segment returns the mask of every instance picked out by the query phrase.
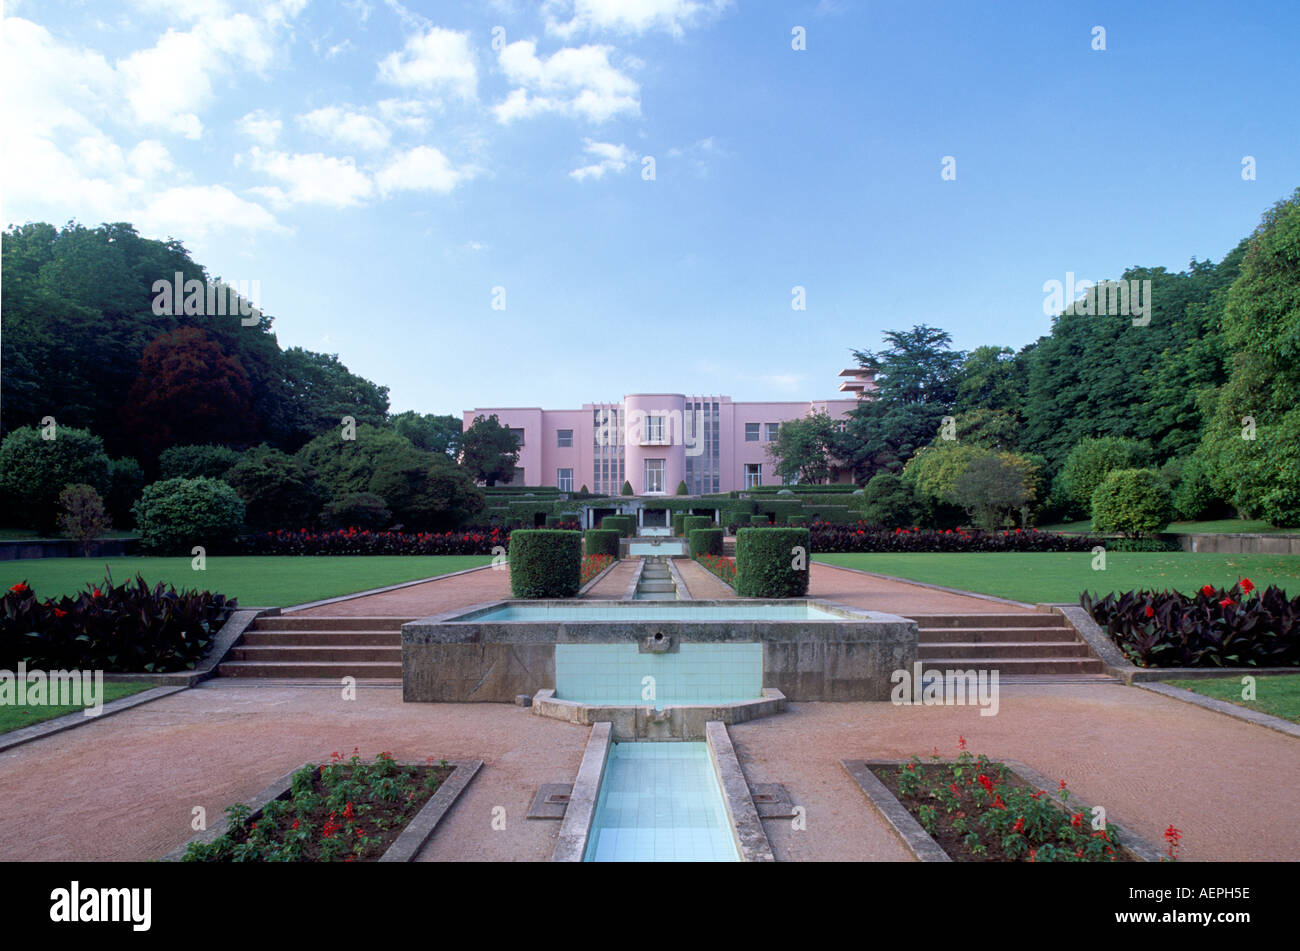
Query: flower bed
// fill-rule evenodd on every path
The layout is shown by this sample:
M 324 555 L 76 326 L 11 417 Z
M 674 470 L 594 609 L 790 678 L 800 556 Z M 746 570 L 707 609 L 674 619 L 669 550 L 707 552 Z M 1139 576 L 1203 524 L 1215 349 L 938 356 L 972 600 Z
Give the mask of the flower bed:
M 965 740 L 959 738 L 959 754 L 955 762 L 942 762 L 936 749 L 927 764 L 914 757 L 902 767 L 872 765 L 871 770 L 951 859 L 958 862 L 1107 862 L 1131 860 L 1120 847 L 1120 831 L 1113 823 L 1094 829 L 1092 815 L 1086 810 L 1074 811 L 1069 805 L 1069 793 L 1064 780 L 1059 782 L 1058 797 L 1065 802 L 1065 810 L 1042 789 L 1035 789 L 1003 765 L 967 751 Z M 1171 841 L 1168 858 L 1176 858 L 1177 841 Z
M 442 533 L 419 533 L 377 532 L 353 528 L 319 532 L 278 530 L 245 537 L 236 544 L 237 553 L 252 555 L 492 555 L 497 547 L 508 548 L 510 531 L 495 527 Z
M 428 760 L 424 766 L 398 765 L 389 752 L 380 753 L 372 764 L 364 764 L 355 749 L 349 759 L 336 751 L 327 765 L 304 767 L 293 775 L 287 797 L 270 800 L 255 816 L 246 805 L 238 804 L 227 808 L 228 829 L 210 842 L 193 842 L 186 850 L 181 861 L 206 862 L 291 861 L 299 862 L 372 861 L 379 859 L 455 769 L 450 763 Z
M 75 597 L 40 600 L 24 581 L 12 586 L 0 602 L 0 669 L 14 670 L 20 660 L 33 669 L 96 669 L 108 672 L 166 672 L 193 669 L 212 644 L 213 639 L 237 605 L 237 600 L 212 592 L 181 591 L 160 582 L 151 588 L 139 574 L 134 580 L 115 586 L 110 575 L 101 586 L 89 586 Z
M 1219 589 L 1207 584 L 1191 597 L 1174 591 L 1133 591 L 1096 598 L 1085 591 L 1079 600 L 1083 608 L 1105 630 L 1128 659 L 1137 666 L 1168 668 L 1195 667 L 1275 667 L 1300 666 L 1300 597 L 1288 600 L 1284 591 L 1273 585 L 1260 593 L 1247 577 L 1228 589 Z
M 706 569 L 728 584 L 734 587 L 737 571 L 735 559 L 721 555 L 701 554 L 694 559 Z
M 616 560 L 612 555 L 603 554 L 585 555 L 582 564 L 580 584 L 585 585 L 607 568 Z
M 1109 545 L 1107 541 L 1095 536 L 1076 536 L 1035 530 L 995 532 L 968 531 L 963 529 L 936 530 L 906 529 L 882 529 L 860 522 L 855 525 L 843 525 L 818 522 L 810 526 L 812 551 L 820 553 L 897 552 L 1050 552 L 1091 551 L 1094 547 Z

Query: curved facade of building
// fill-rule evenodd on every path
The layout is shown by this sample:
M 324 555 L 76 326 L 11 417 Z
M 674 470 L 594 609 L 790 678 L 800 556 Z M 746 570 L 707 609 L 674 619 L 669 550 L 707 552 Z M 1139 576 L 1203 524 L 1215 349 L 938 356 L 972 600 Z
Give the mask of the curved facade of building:
M 768 448 L 783 422 L 822 412 L 841 420 L 875 387 L 869 376 L 859 372 L 840 388 L 854 398 L 803 402 L 734 402 L 727 396 L 693 396 L 677 393 L 627 394 L 619 404 L 590 403 L 577 410 L 544 410 L 540 408 L 478 408 L 463 413 L 466 429 L 477 416 L 494 416 L 514 430 L 521 444 L 515 483 L 575 491 L 584 486 L 594 493 L 618 494 L 626 480 L 637 495 L 674 494 L 683 480 L 690 494 L 730 491 L 779 483 Z

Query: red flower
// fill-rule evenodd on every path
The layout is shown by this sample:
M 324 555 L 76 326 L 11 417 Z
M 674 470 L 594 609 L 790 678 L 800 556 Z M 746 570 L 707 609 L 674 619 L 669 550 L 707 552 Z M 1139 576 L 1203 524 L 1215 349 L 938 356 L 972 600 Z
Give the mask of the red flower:
M 1071 820 L 1071 826 L 1075 828 L 1081 828 L 1084 815 L 1081 811 L 1072 815 Z
M 1206 597 L 1211 597 L 1215 593 L 1215 589 L 1211 585 L 1207 584 L 1201 589 L 1201 593 Z
M 1018 817 L 1015 823 L 1012 828 L 1012 832 L 1023 832 L 1024 828 L 1024 821 L 1023 817 Z
M 967 747 L 967 742 L 963 736 L 959 735 L 959 749 L 964 751 Z
M 1144 612 L 1145 617 L 1149 618 L 1153 617 L 1155 612 L 1151 606 L 1147 605 Z
M 1061 779 L 1058 786 L 1058 790 L 1063 790 L 1067 787 L 1067 782 L 1063 779 Z
M 1228 598 L 1226 598 L 1218 602 L 1220 607 L 1227 608 L 1234 605 L 1235 602 Z
M 30 590 L 29 586 L 22 582 L 20 582 L 10 587 L 9 591 L 22 595 L 28 593 Z
M 300 822 L 298 819 L 295 819 L 292 824 L 291 829 L 296 830 L 299 828 Z
M 68 612 L 64 610 L 60 609 L 56 607 L 53 611 L 55 618 L 61 618 L 66 616 Z
M 977 778 L 981 785 L 982 785 L 986 792 L 992 793 L 995 790 L 992 782 L 987 775 L 980 773 Z
M 1240 582 L 1240 588 L 1242 592 L 1248 594 L 1256 588 L 1249 578 L 1243 578 Z
M 101 590 L 97 587 L 93 589 L 92 596 L 94 598 L 98 598 L 102 597 Z
M 1007 808 L 999 793 L 995 798 L 992 804 L 992 808 L 1004 810 Z

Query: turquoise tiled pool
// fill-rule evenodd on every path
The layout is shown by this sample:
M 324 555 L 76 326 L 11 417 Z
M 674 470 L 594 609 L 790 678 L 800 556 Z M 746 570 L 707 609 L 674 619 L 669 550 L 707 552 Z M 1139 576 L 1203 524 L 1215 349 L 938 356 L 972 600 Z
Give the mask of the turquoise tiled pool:
M 653 862 L 676 861 L 739 861 L 739 855 L 706 742 L 636 742 L 615 744 L 610 752 L 584 860 Z
M 545 621 L 549 622 L 612 621 L 841 621 L 845 618 L 803 602 L 791 604 L 769 603 L 695 603 L 688 601 L 645 601 L 574 604 L 566 603 L 512 604 L 452 619 L 477 623 L 490 623 L 502 621 Z
M 629 542 L 628 553 L 631 557 L 663 555 L 668 556 L 682 556 L 686 554 L 686 548 L 684 540 L 668 538 L 657 544 L 653 542 Z
M 555 650 L 555 698 L 596 705 L 670 706 L 685 705 L 718 705 L 757 699 L 762 696 L 763 650 L 762 643 L 682 643 L 676 653 L 641 653 L 634 643 L 619 644 L 557 644 Z

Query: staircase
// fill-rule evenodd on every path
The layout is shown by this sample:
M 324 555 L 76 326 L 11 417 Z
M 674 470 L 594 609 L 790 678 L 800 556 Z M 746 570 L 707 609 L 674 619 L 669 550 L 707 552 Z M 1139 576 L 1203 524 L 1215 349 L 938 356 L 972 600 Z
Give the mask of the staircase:
M 1022 614 L 924 615 L 911 616 L 918 623 L 918 658 L 924 669 L 998 670 L 1000 678 L 1027 675 L 1079 676 L 1093 679 L 1104 673 L 1104 664 L 1094 656 L 1062 615 L 1047 613 Z
M 664 556 L 651 556 L 646 557 L 633 599 L 638 600 L 678 600 L 677 590 Z
M 413 618 L 399 617 L 320 617 L 283 615 L 257 618 L 217 668 L 218 676 L 235 678 L 316 679 L 337 680 L 348 675 L 361 680 L 401 680 L 401 625 Z

